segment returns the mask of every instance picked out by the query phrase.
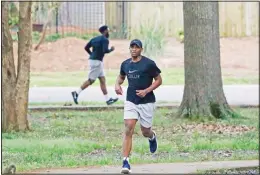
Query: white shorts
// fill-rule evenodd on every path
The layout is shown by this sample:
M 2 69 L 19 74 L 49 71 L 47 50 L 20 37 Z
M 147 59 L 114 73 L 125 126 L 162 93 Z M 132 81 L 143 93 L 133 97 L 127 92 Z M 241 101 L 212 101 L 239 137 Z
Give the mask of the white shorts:
M 105 76 L 103 68 L 103 62 L 98 60 L 93 60 L 89 59 L 89 71 L 88 78 L 92 80 L 95 80 L 100 77 L 104 77 Z
M 148 128 L 152 127 L 153 120 L 155 109 L 155 103 L 139 104 L 137 105 L 129 101 L 126 101 L 124 105 L 124 119 L 135 119 L 139 120 L 140 123 L 142 127 Z

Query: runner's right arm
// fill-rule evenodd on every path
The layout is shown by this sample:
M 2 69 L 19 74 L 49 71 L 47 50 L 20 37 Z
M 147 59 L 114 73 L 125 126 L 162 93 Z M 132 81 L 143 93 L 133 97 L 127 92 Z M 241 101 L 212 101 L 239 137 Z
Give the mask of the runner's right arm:
M 117 85 L 122 85 L 125 79 L 125 76 L 123 75 L 118 75 L 116 82 Z
M 120 73 L 117 78 L 115 86 L 115 90 L 116 94 L 121 95 L 123 94 L 123 90 L 122 90 L 121 86 L 123 83 L 125 79 L 126 75 L 124 69 L 124 64 L 121 64 Z

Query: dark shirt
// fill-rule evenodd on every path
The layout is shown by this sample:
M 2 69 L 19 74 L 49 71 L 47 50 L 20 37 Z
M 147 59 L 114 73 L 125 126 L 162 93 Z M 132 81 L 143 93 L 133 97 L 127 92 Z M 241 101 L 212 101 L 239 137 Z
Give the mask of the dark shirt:
M 146 57 L 142 56 L 141 60 L 137 62 L 132 62 L 132 59 L 130 58 L 124 61 L 121 65 L 121 67 L 120 74 L 124 76 L 126 75 L 128 80 L 128 83 L 127 96 L 126 100 L 131 102 L 135 104 L 139 104 L 152 103 L 156 101 L 153 91 L 150 92 L 146 94 L 146 96 L 142 98 L 137 95 L 136 94 L 136 90 L 143 90 L 151 86 L 153 82 L 153 79 L 158 76 L 161 72 L 161 70 L 159 69 L 154 61 Z
M 112 50 L 108 48 L 109 44 L 109 39 L 102 35 L 93 38 L 86 44 L 85 49 L 88 53 L 90 55 L 89 59 L 96 60 L 104 61 L 103 60 L 104 56 L 106 53 L 110 53 Z M 91 46 L 92 48 L 92 53 L 90 50 Z

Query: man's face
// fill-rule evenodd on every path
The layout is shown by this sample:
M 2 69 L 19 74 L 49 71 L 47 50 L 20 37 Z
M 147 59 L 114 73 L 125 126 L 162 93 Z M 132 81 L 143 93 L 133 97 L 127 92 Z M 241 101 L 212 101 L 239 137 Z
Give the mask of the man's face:
M 134 44 L 130 46 L 130 52 L 132 57 L 136 57 L 141 55 L 142 49 L 143 48 L 141 48 L 135 44 Z

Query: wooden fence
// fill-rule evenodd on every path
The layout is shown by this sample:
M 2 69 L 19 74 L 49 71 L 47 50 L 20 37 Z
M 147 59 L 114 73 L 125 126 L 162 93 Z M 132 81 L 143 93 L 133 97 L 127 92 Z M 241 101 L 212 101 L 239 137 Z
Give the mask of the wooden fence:
M 138 29 L 140 25 L 144 23 L 148 20 L 151 20 L 157 23 L 154 25 L 159 25 L 164 27 L 167 36 L 176 36 L 178 31 L 183 29 L 183 2 L 106 2 L 105 14 L 106 18 L 106 23 L 115 28 L 119 30 L 122 26 L 123 23 L 127 24 L 129 34 L 134 30 Z M 259 2 L 219 2 L 219 14 L 220 36 L 225 37 L 235 37 L 254 36 L 258 36 L 259 16 Z

